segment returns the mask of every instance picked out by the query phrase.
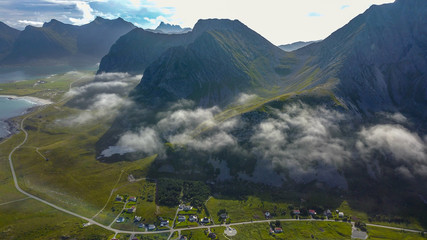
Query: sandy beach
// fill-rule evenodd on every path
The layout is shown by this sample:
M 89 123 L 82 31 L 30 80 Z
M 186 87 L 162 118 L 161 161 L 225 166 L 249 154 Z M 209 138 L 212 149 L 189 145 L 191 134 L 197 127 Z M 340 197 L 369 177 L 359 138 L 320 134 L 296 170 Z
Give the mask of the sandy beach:
M 53 103 L 49 100 L 39 98 L 35 97 L 28 96 L 24 96 L 6 95 L 0 95 L 0 97 L 2 97 L 14 99 L 21 99 L 34 103 L 38 105 L 46 105 L 51 104 Z

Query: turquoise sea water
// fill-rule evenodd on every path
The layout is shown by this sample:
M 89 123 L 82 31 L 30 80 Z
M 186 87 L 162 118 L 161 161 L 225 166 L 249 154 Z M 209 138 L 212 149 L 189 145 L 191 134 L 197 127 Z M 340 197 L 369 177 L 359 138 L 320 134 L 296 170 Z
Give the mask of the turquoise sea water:
M 10 134 L 10 132 L 8 128 L 8 124 L 5 123 L 5 120 L 14 117 L 19 116 L 23 114 L 29 109 L 38 105 L 35 103 L 27 100 L 21 99 L 10 99 L 6 97 L 1 97 L 0 95 L 0 138 L 2 138 Z

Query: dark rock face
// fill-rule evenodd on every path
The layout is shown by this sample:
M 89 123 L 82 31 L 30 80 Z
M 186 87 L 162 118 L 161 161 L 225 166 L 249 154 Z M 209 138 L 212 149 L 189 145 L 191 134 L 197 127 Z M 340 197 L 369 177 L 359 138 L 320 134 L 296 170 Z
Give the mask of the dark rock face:
M 101 57 L 107 53 L 111 45 L 122 35 L 135 28 L 132 23 L 126 22 L 122 19 L 108 20 L 98 17 L 91 23 L 81 26 L 76 26 L 62 23 L 56 20 L 52 20 L 39 28 L 37 27 L 27 26 L 16 38 L 6 57 L 1 62 L 2 65 L 42 64 L 47 62 L 50 64 L 57 64 L 77 62 L 90 62 L 94 63 L 98 62 Z
M 373 6 L 364 13 L 358 16 L 345 26 L 320 43 L 315 43 L 296 52 L 300 54 L 308 54 L 318 58 L 313 62 L 326 71 L 335 68 L 336 76 L 341 80 L 335 92 L 346 101 L 350 107 L 357 111 L 368 114 L 372 112 L 383 111 L 402 111 L 418 117 L 426 118 L 427 114 L 424 110 L 427 106 L 427 2 L 422 0 L 413 0 L 407 1 L 401 0 L 394 3 L 380 6 Z

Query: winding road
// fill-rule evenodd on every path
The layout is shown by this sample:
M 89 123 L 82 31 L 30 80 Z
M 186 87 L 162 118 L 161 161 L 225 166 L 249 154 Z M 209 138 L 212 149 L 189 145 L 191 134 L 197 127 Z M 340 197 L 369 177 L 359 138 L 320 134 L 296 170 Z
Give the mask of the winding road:
M 33 114 L 30 114 L 22 119 L 20 124 L 20 128 L 25 135 L 25 137 L 22 142 L 13 149 L 10 153 L 8 157 L 9 162 L 11 171 L 13 178 L 15 188 L 20 192 L 30 198 L 40 202 L 60 211 L 76 217 L 86 221 L 92 225 L 96 225 L 107 230 L 114 232 L 116 237 L 117 234 L 136 234 L 140 235 L 147 234 L 170 233 L 171 238 L 173 231 L 180 231 L 172 227 L 172 228 L 168 230 L 164 230 L 148 232 L 128 231 L 121 230 L 110 227 L 112 226 L 107 226 L 87 217 L 85 217 L 77 213 L 70 211 L 27 192 L 20 188 L 17 177 L 15 171 L 12 158 L 13 154 L 27 142 L 28 136 L 28 132 L 24 128 L 24 121 Z M 200 229 L 216 227 L 225 226 L 231 226 L 248 224 L 263 223 L 267 223 L 273 220 L 261 220 L 259 221 L 250 221 L 246 222 L 234 223 L 224 225 L 220 225 L 216 224 L 208 226 L 201 226 L 185 228 L 185 230 Z M 402 231 L 412 232 L 417 233 L 421 233 L 422 231 L 417 230 L 386 226 L 374 224 L 365 224 L 368 226 L 378 227 L 383 228 Z M 274 219 L 275 222 L 276 220 L 283 221 L 335 221 L 333 220 L 325 220 L 303 219 L 302 220 L 296 219 Z M 37 111 L 40 111 L 44 108 L 42 107 Z

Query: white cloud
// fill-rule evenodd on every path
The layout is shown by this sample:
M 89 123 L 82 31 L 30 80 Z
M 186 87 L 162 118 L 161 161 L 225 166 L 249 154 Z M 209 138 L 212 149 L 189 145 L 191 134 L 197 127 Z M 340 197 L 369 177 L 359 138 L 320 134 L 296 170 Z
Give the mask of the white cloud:
M 416 134 L 399 125 L 384 124 L 382 125 L 378 125 L 368 128 L 364 128 L 359 132 L 360 140 L 356 143 L 356 147 L 362 158 L 369 163 L 379 154 L 391 162 L 387 163 L 390 167 L 397 166 L 396 171 L 403 175 L 408 177 L 410 173 L 423 176 L 427 176 L 427 143 Z
M 236 101 L 237 104 L 243 104 L 250 103 L 250 102 L 255 100 L 259 97 L 258 96 L 254 94 L 249 94 L 244 93 L 240 94 Z
M 156 154 L 163 155 L 164 149 L 163 144 L 157 132 L 151 128 L 145 127 L 140 129 L 140 131 L 136 133 L 128 132 L 123 135 L 120 139 L 117 144 L 118 146 L 130 149 L 129 152 L 134 151 L 138 151 L 143 152 L 150 155 Z
M 414 160 L 419 161 L 425 161 L 427 164 L 426 144 L 417 134 L 413 133 L 399 125 L 389 125 L 378 125 L 370 128 L 364 129 L 360 132 L 362 142 L 358 142 L 358 149 L 364 154 L 370 154 L 373 150 L 377 150 L 384 154 L 390 153 L 396 158 L 403 161 L 410 161 Z
M 266 120 L 258 125 L 255 130 L 255 134 L 250 138 L 253 146 L 253 153 L 258 156 L 265 165 L 269 165 L 287 171 L 292 179 L 301 182 L 308 182 L 314 179 L 326 182 L 330 185 L 334 185 L 346 188 L 346 183 L 343 177 L 338 174 L 337 170 L 350 160 L 351 155 L 351 151 L 347 149 L 347 143 L 341 139 L 341 134 L 338 123 L 344 119 L 343 114 L 320 107 L 312 108 L 303 104 L 294 104 L 285 108 L 283 112 L 276 110 L 274 114 L 276 118 Z
M 76 18 L 70 17 L 69 20 L 72 24 L 79 25 L 87 24 L 95 19 L 94 11 L 90 5 L 89 3 L 92 2 L 106 2 L 107 4 L 108 0 L 44 0 L 44 1 L 57 4 L 69 6 L 74 6 L 82 13 L 82 17 L 80 18 Z
M 121 107 L 125 106 L 130 104 L 130 102 L 119 96 L 115 94 L 99 94 L 94 96 L 93 103 L 84 111 L 76 115 L 73 115 L 65 119 L 59 120 L 59 123 L 62 124 L 72 126 L 79 125 L 92 124 L 99 120 L 111 119 L 115 117 Z
M 126 73 L 105 73 L 95 76 L 93 81 L 85 85 L 73 88 L 65 94 L 65 98 L 71 98 L 67 103 L 67 105 L 84 110 L 76 115 L 73 115 L 65 119 L 59 120 L 59 123 L 65 125 L 78 125 L 91 124 L 100 119 L 110 119 L 114 118 L 122 107 L 128 106 L 132 103 L 127 98 L 128 92 L 141 80 L 141 75 L 132 76 Z M 69 72 L 68 75 L 77 79 L 87 78 L 89 76 L 75 72 Z
M 151 23 L 149 24 L 151 25 L 145 26 L 147 27 L 154 28 L 158 26 L 161 22 L 168 23 L 170 23 L 170 21 L 166 18 L 163 16 L 159 16 L 155 18 L 152 18 L 144 17 L 145 20 Z
M 100 93 L 112 92 L 125 93 L 127 94 L 128 90 L 136 83 L 140 81 L 142 75 L 131 75 L 127 73 L 103 73 L 95 76 L 94 82 L 78 87 L 73 88 L 65 94 L 65 97 L 73 97 L 79 95 L 88 94 L 92 97 L 97 94 Z
M 37 21 L 22 20 L 17 21 L 21 24 L 34 26 L 36 27 L 40 27 L 45 23 Z

